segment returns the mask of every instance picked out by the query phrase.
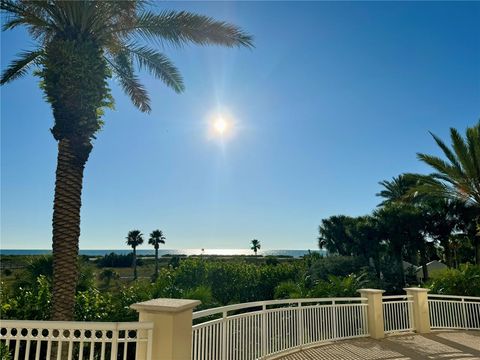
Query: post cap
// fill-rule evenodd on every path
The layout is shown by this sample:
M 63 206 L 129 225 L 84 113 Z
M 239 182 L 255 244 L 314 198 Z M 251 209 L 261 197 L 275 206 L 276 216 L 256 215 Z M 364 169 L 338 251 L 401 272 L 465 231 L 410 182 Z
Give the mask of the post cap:
M 360 289 L 356 291 L 360 293 L 375 294 L 382 294 L 386 291 L 385 290 L 375 289 Z
M 160 299 L 153 299 L 146 301 L 138 303 L 133 304 L 129 307 L 139 312 L 141 311 L 152 312 L 179 312 L 187 310 L 192 309 L 202 303 L 198 300 L 182 299 L 158 298 Z
M 427 292 L 431 290 L 427 288 L 411 287 L 413 288 L 404 288 L 403 290 L 407 292 Z

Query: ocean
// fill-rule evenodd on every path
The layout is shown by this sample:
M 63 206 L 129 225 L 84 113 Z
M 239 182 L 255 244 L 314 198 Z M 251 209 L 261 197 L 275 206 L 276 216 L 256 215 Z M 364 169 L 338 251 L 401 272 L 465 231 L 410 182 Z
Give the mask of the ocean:
M 254 255 L 253 251 L 249 249 L 159 249 L 159 256 L 170 255 L 184 255 L 188 256 L 193 255 L 221 255 L 225 256 L 234 255 Z M 289 256 L 297 258 L 306 255 L 309 251 L 318 252 L 325 255 L 327 251 L 321 250 L 259 250 L 256 254 L 263 256 Z M 35 255 L 50 254 L 52 250 L 46 249 L 0 249 L 0 255 Z M 123 254 L 127 254 L 131 252 L 131 249 L 80 249 L 80 255 L 93 256 L 103 256 L 110 253 Z M 137 254 L 140 256 L 153 256 L 155 253 L 154 249 L 145 250 L 143 249 L 137 249 Z

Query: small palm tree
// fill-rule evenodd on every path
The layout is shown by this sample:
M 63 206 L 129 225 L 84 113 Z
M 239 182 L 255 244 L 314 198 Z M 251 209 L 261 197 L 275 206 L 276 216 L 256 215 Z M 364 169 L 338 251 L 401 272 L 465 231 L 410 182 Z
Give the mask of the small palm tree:
M 84 169 L 93 148 L 94 141 L 103 124 L 103 110 L 113 105 L 109 79 L 113 76 L 138 109 L 143 112 L 150 112 L 151 104 L 147 90 L 139 81 L 137 70 L 144 70 L 180 94 L 184 89 L 183 77 L 173 63 L 160 50 L 172 45 L 175 49 L 187 44 L 218 45 L 230 47 L 252 47 L 252 37 L 244 32 L 237 26 L 208 17 L 184 11 L 155 11 L 153 2 L 142 0 L 121 1 L 1 0 L 3 31 L 23 26 L 32 38 L 35 46 L 32 50 L 24 51 L 2 73 L 0 84 L 4 85 L 28 73 L 31 68 L 37 67 L 46 101 L 52 106 L 54 121 L 51 132 L 58 145 L 58 151 L 53 214 L 53 320 L 72 320 L 75 300 L 75 290 L 78 274 L 78 250 L 79 246 L 81 198 Z
M 458 201 L 475 210 L 478 215 L 476 219 L 477 226 L 480 226 L 480 121 L 475 125 L 467 129 L 465 138 L 454 128 L 450 128 L 450 134 L 452 145 L 450 149 L 442 140 L 433 134 L 431 134 L 437 144 L 444 153 L 446 160 L 438 157 L 421 153 L 417 154 L 419 160 L 427 164 L 436 171 L 428 176 L 414 175 L 418 183 L 412 190 L 415 194 L 426 195 L 454 201 Z M 476 235 L 474 238 L 476 261 L 480 265 L 480 236 Z
M 150 237 L 148 242 L 149 244 L 154 246 L 155 252 L 155 273 L 154 278 L 156 279 L 158 276 L 158 254 L 159 244 L 165 244 L 166 237 L 164 235 L 162 231 L 157 229 L 158 230 L 155 230 L 150 233 Z
M 256 239 L 253 239 L 251 242 L 251 250 L 253 250 L 255 254 L 256 256 L 257 254 L 257 252 L 261 247 L 260 241 Z
M 138 230 L 131 230 L 133 231 L 129 231 L 127 238 L 126 236 L 127 241 L 127 245 L 131 246 L 133 250 L 133 263 L 132 265 L 134 269 L 134 280 L 138 279 L 137 278 L 137 264 L 136 251 L 136 247 L 142 244 L 144 240 L 143 239 L 143 234 Z

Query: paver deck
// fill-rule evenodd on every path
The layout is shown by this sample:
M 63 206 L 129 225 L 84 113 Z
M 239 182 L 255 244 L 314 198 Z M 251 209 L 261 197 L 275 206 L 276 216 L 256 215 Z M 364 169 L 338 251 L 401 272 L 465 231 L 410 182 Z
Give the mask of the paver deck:
M 376 340 L 369 338 L 364 338 L 341 341 L 317 346 L 284 356 L 280 360 L 387 360 L 441 359 L 470 360 L 480 360 L 480 331 L 436 331 L 425 335 L 412 334 L 389 336 L 384 339 Z

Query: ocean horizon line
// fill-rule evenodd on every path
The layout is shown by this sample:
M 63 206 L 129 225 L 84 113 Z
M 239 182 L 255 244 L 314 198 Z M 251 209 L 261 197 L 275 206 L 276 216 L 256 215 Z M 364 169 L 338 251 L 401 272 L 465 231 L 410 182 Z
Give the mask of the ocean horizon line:
M 203 248 L 182 248 L 180 249 L 158 249 L 159 256 L 172 255 L 178 255 L 194 256 L 198 255 L 237 256 L 243 256 L 254 255 L 253 250 L 246 248 L 241 249 L 219 248 Z M 301 257 L 311 252 L 317 252 L 326 254 L 326 250 L 310 249 L 261 249 L 257 251 L 257 255 L 264 256 L 282 256 Z M 0 255 L 46 255 L 51 253 L 52 249 L 0 249 Z M 127 254 L 132 252 L 132 249 L 79 249 L 79 255 L 96 256 L 103 256 L 111 253 L 120 254 Z M 156 250 L 152 249 L 137 249 L 137 255 L 154 255 Z

